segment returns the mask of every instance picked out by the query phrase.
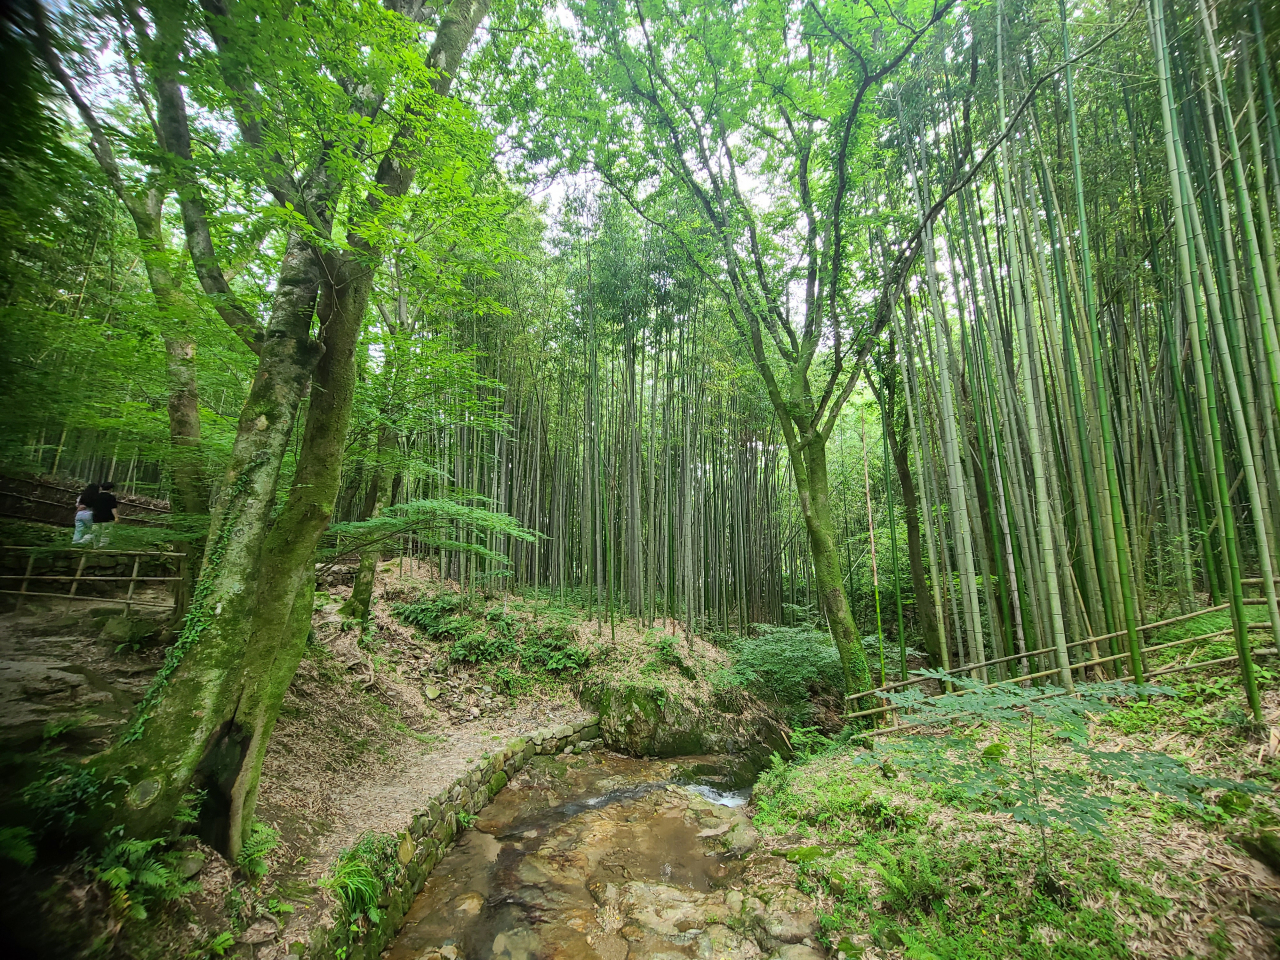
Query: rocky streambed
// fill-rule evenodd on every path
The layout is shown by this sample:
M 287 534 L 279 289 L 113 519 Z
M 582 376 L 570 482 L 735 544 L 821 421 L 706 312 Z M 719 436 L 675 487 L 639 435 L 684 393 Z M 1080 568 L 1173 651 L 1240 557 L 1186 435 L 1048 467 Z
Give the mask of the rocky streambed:
M 402 931 L 384 955 L 391 960 L 667 960 L 674 958 L 812 960 L 825 956 L 817 942 L 818 922 L 809 901 L 789 887 L 761 900 L 744 880 L 758 837 L 743 807 L 749 794 L 742 772 L 727 758 L 706 757 L 651 762 L 603 752 L 575 756 L 538 757 L 481 812 L 474 825 L 436 867 L 406 917 Z

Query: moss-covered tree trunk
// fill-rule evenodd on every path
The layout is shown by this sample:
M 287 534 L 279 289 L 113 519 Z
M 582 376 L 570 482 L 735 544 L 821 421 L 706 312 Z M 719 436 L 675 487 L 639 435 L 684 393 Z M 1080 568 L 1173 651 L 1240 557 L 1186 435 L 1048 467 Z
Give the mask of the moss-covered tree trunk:
M 203 567 L 189 618 L 125 737 L 100 760 L 100 771 L 121 785 L 122 800 L 108 815 L 134 836 L 156 835 L 169 824 L 184 795 L 193 787 L 207 792 L 200 814 L 201 836 L 234 860 L 251 830 L 263 757 L 283 700 L 306 645 L 314 590 L 314 550 L 331 516 L 338 488 L 356 378 L 355 351 L 380 255 L 355 229 L 347 235 L 349 252 L 322 257 L 308 241 L 295 236 L 288 243 L 256 375 L 238 425 L 231 461 L 211 524 Z M 431 84 L 436 95 L 445 96 L 464 52 L 489 6 L 486 0 L 453 3 L 442 18 L 428 61 L 440 72 Z M 410 138 L 386 151 L 376 175 L 377 186 L 349 222 L 375 217 L 385 200 L 405 195 L 414 177 L 413 161 L 424 145 Z M 282 510 L 274 517 L 280 471 L 299 408 L 310 387 L 310 400 L 293 483 Z M 319 320 L 320 340 L 309 336 L 313 319 Z
M 831 511 L 825 435 L 816 433 L 790 452 L 798 497 L 807 532 L 818 588 L 819 601 L 841 660 L 846 692 L 853 693 L 868 689 L 870 676 L 860 638 L 843 585 L 843 574 Z
M 294 236 L 287 245 L 258 369 L 240 418 L 222 493 L 213 513 L 203 567 L 188 619 L 124 738 L 103 759 L 104 773 L 126 781 L 125 797 L 111 815 L 136 836 L 154 835 L 165 828 L 184 795 L 193 784 L 209 791 L 203 835 L 227 852 L 235 853 L 220 825 L 229 821 L 230 803 L 220 786 L 225 771 L 238 769 L 236 720 L 259 599 L 278 585 L 264 564 L 266 542 L 282 463 L 298 411 L 322 348 L 309 337 L 320 277 L 320 262 L 307 242 Z
M 214 744 L 214 751 L 240 762 L 218 770 L 218 796 L 229 805 L 227 831 L 229 849 L 234 853 L 249 836 L 265 750 L 285 696 L 303 654 L 310 627 L 314 590 L 314 551 L 332 513 L 337 494 L 356 380 L 356 347 L 373 280 L 372 271 L 361 263 L 330 258 L 326 263 L 317 313 L 324 333 L 324 353 L 317 364 L 295 477 L 286 504 L 264 545 L 261 578 L 236 699 L 236 709 L 226 729 L 227 749 Z

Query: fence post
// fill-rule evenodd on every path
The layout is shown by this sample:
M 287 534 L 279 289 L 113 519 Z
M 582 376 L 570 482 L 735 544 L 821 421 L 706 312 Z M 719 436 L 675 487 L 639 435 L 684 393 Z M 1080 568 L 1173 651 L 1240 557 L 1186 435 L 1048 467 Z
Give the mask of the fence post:
M 73 599 L 76 595 L 79 580 L 85 565 L 88 554 L 87 551 L 82 553 L 80 559 L 68 596 L 67 613 L 69 614 L 73 607 Z
M 20 613 L 23 606 L 30 576 L 33 568 L 34 558 L 34 553 L 29 554 L 22 582 L 20 587 L 19 596 L 15 606 L 15 614 Z
M 135 590 L 136 583 L 140 562 L 140 556 L 135 556 L 124 607 L 124 614 L 127 619 L 130 615 L 131 607 L 131 603 Z

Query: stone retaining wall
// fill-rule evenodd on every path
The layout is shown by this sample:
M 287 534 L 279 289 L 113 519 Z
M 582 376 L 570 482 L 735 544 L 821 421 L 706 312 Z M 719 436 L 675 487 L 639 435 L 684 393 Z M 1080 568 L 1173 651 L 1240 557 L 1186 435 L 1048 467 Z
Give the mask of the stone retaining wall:
M 593 717 L 583 721 L 538 730 L 527 737 L 514 739 L 503 749 L 485 757 L 424 805 L 400 837 L 398 856 L 401 867 L 378 901 L 384 913 L 379 924 L 354 931 L 343 907 L 337 908 L 330 924 L 315 928 L 309 944 L 291 944 L 288 956 L 306 956 L 308 960 L 374 960 L 394 938 L 416 895 L 420 892 L 431 870 L 438 864 L 461 831 L 459 814 L 476 815 L 536 754 L 548 755 L 566 752 L 580 753 L 600 744 L 599 717 Z

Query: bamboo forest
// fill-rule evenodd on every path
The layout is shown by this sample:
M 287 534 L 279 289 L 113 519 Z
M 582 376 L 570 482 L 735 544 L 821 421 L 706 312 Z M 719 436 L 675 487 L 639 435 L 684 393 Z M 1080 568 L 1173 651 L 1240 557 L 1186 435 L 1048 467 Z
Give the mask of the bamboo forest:
M 1280 944 L 1280 5 L 1249 0 L 1 0 L 0 12 L 0 667 L 0 952 L 9 957 L 146 960 L 1077 960 L 1277 958 Z

